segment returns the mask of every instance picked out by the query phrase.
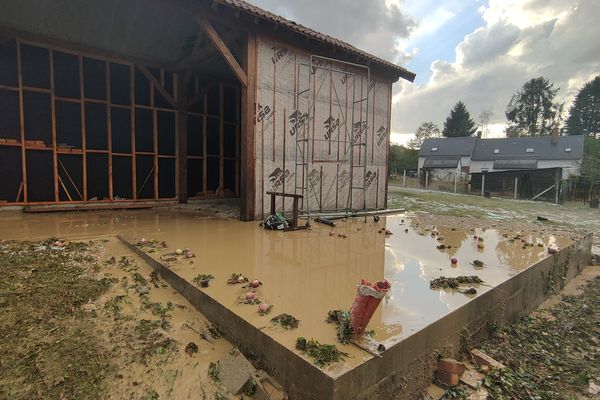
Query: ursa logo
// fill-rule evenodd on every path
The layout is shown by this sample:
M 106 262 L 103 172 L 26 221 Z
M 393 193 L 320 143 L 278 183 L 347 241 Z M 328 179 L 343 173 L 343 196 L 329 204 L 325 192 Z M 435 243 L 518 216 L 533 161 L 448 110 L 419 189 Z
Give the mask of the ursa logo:
M 311 184 L 314 188 L 316 188 L 320 185 L 321 181 L 321 177 L 320 172 L 316 169 L 312 169 L 309 173 L 308 177 Z
M 341 84 L 343 85 L 354 75 L 350 73 L 349 73 L 345 73 L 341 78 Z
M 260 122 L 271 114 L 271 110 L 269 106 L 267 105 L 263 106 L 260 104 L 258 104 L 257 121 L 258 122 Z
M 326 120 L 324 122 L 324 137 L 326 140 L 330 139 L 335 131 L 340 125 L 340 119 L 338 118 L 334 119 L 332 115 Z
M 377 172 L 375 171 L 367 171 L 365 178 L 365 187 L 368 187 L 376 180 L 377 176 Z
M 324 65 L 324 63 L 322 60 L 318 59 L 317 59 L 312 62 L 311 76 L 312 75 L 314 75 L 319 68 L 317 67 L 320 67 Z
M 281 60 L 289 51 L 290 50 L 286 48 L 276 47 L 272 47 L 274 54 L 272 58 L 271 59 L 272 63 L 275 64 Z
M 308 118 L 308 114 L 300 112 L 299 110 L 295 110 L 288 118 L 291 127 L 288 133 L 292 136 L 296 135 L 304 126 Z
M 382 126 L 376 131 L 377 143 L 379 145 L 381 145 L 386 138 L 387 136 L 387 129 L 383 126 Z
M 338 176 L 338 192 L 342 192 L 345 190 L 349 183 L 350 179 L 349 172 L 346 170 L 342 170 Z
M 354 139 L 355 141 L 359 141 L 360 139 L 367 130 L 367 122 L 365 121 L 358 121 L 353 124 L 353 131 Z
M 271 183 L 273 191 L 274 190 L 276 190 L 282 187 L 283 184 L 285 179 L 287 179 L 291 176 L 291 172 L 287 169 L 284 171 L 282 168 L 278 167 L 273 170 L 273 171 L 269 176 L 269 182 Z

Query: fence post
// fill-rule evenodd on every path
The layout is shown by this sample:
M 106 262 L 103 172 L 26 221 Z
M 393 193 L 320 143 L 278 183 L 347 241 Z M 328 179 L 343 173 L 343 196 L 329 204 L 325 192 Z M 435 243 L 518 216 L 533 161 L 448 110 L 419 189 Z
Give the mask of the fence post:
M 481 188 L 481 194 L 482 198 L 484 196 L 485 180 L 485 173 L 482 173 Z
M 403 172 L 403 186 L 406 187 L 406 169 L 404 169 Z
M 425 189 L 428 189 L 428 170 L 425 170 Z
M 514 199 L 517 199 L 518 193 L 518 177 L 515 177 L 514 192 Z
M 458 174 L 459 173 L 455 172 L 454 177 L 454 193 L 457 193 L 457 186 L 458 178 Z

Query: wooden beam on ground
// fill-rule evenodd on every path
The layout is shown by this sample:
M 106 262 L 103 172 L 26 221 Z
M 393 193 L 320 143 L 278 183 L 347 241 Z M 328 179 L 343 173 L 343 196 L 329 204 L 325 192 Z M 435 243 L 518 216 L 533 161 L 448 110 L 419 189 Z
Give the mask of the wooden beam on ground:
M 237 78 L 244 87 L 248 87 L 248 75 L 239 64 L 225 43 L 208 19 L 201 16 L 195 16 L 198 23 L 211 40 L 216 47 L 223 56 Z
M 240 180 L 240 218 L 243 220 L 253 220 L 255 212 L 255 120 L 256 98 L 257 60 L 257 48 L 256 37 L 254 33 L 249 32 L 246 41 L 243 64 L 248 77 L 247 85 L 241 87 L 241 131 L 240 150 L 241 168 L 242 176 Z
M 165 99 L 173 108 L 177 108 L 177 104 L 175 100 L 167 91 L 164 87 L 158 80 L 144 65 L 136 64 L 136 66 L 142 73 L 153 85 Z

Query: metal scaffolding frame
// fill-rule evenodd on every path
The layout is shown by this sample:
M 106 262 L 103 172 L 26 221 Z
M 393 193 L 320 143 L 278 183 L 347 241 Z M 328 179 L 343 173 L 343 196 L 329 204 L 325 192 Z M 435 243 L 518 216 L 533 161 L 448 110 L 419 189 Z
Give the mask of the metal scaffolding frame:
M 326 201 L 335 183 L 339 177 L 340 166 L 349 163 L 349 180 L 350 184 L 345 208 L 333 211 L 341 211 L 347 216 L 357 214 L 357 210 L 353 209 L 354 191 L 362 192 L 362 209 L 366 220 L 367 214 L 366 187 L 367 163 L 369 94 L 371 90 L 371 74 L 368 66 L 311 54 L 309 63 L 298 63 L 298 79 L 296 83 L 296 103 L 300 111 L 301 97 L 307 93 L 307 112 L 302 116 L 307 119 L 300 134 L 296 134 L 295 163 L 295 193 L 304 195 L 302 206 L 310 223 L 311 216 L 323 215 L 323 202 L 319 199 L 314 185 L 309 176 L 309 163 L 315 164 L 314 154 L 310 154 L 311 144 L 310 134 L 314 118 L 313 110 L 316 100 L 325 80 L 316 89 L 316 70 L 325 70 L 331 74 L 338 73 L 348 77 L 352 82 L 351 104 L 352 104 L 350 124 L 348 124 L 347 115 L 343 112 L 337 91 L 333 85 L 344 128 L 347 159 L 340 159 L 337 163 L 337 175 L 328 188 L 325 200 Z M 333 63 L 366 70 L 367 78 L 367 91 L 364 97 L 357 99 L 356 82 L 361 76 L 356 73 L 333 68 Z M 308 85 L 306 89 L 301 88 L 301 68 L 308 68 Z M 362 169 L 362 182 L 355 183 L 355 174 Z M 311 213 L 311 196 L 316 202 L 317 213 Z M 325 66 L 315 63 L 315 59 L 330 62 L 329 66 Z M 365 121 L 361 120 L 363 103 L 365 108 Z M 357 105 L 361 108 L 357 122 L 356 110 Z M 327 139 L 317 139 L 313 137 L 311 141 L 321 141 Z M 358 158 L 354 153 L 358 149 Z M 364 157 L 360 156 L 364 150 Z

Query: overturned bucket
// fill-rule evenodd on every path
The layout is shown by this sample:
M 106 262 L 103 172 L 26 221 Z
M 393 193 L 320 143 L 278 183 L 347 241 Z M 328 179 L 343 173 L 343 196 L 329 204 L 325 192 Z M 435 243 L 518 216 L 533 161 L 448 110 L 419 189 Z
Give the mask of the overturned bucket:
M 361 282 L 357 287 L 357 293 L 350 312 L 350 324 L 354 335 L 361 335 L 363 334 L 375 311 L 379 305 L 382 299 L 391 288 L 390 282 L 384 279 L 385 280 L 372 283 L 362 279 Z

